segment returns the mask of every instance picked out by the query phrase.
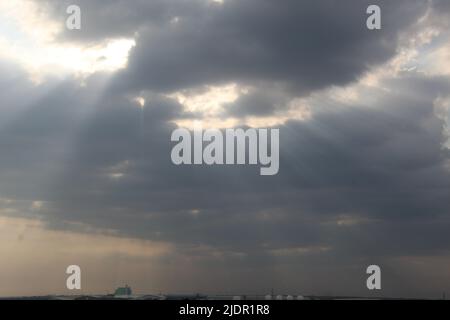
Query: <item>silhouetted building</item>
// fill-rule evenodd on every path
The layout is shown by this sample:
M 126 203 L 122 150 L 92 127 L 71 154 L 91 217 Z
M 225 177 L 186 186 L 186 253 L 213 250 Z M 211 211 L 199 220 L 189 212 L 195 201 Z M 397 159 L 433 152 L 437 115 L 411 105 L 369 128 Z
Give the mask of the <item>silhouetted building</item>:
M 128 296 L 132 294 L 132 292 L 131 288 L 127 285 L 125 287 L 121 287 L 117 288 L 114 295 L 117 296 Z

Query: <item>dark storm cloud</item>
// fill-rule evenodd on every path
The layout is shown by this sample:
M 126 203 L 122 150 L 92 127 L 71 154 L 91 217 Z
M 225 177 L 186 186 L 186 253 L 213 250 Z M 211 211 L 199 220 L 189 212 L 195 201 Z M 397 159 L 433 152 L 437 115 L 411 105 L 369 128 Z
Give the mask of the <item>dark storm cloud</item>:
M 368 1 L 264 1 L 225 1 L 223 5 L 207 10 L 202 17 L 181 16 L 178 23 L 169 27 L 143 31 L 137 39 L 137 46 L 132 52 L 128 67 L 119 77 L 118 84 L 130 89 L 142 89 L 168 91 L 208 84 L 233 82 L 244 83 L 279 83 L 292 90 L 298 95 L 334 84 L 338 85 L 353 81 L 371 66 L 385 61 L 396 52 L 398 32 L 417 20 L 426 11 L 427 1 L 381 1 L 385 29 L 371 33 L 365 26 Z
M 445 0 L 433 0 L 433 6 L 435 10 L 439 13 L 447 13 L 447 15 L 450 11 L 450 2 Z
M 170 91 L 210 84 L 232 82 L 258 84 L 275 82 L 286 86 L 298 95 L 334 84 L 338 85 L 353 81 L 371 66 L 384 62 L 396 53 L 398 32 L 417 20 L 427 10 L 428 2 L 423 0 L 395 1 L 338 1 L 334 0 L 316 1 L 285 0 L 281 1 L 259 0 L 244 1 L 228 0 L 221 4 L 206 0 L 178 1 L 133 1 L 131 6 L 129 1 L 79 1 L 75 2 L 81 6 L 83 15 L 83 26 L 81 31 L 65 31 L 63 38 L 85 41 L 99 40 L 117 37 L 137 37 L 137 46 L 132 52 L 128 67 L 117 79 L 118 86 L 134 90 Z M 384 29 L 374 32 L 366 29 L 366 9 L 371 4 L 378 4 L 382 7 Z M 73 1 L 46 1 L 60 21 L 64 21 L 65 8 Z
M 317 109 L 309 121 L 291 121 L 281 128 L 281 170 L 276 177 L 260 177 L 257 168 L 241 167 L 177 167 L 170 162 L 170 134 L 174 126 L 166 122 L 181 114 L 181 107 L 172 101 L 156 96 L 149 97 L 143 110 L 128 99 L 107 95 L 89 106 L 90 115 L 71 139 L 63 139 L 76 112 L 73 106 L 87 104 L 75 96 L 69 105 L 60 104 L 60 94 L 35 107 L 33 112 L 26 113 L 3 133 L 4 139 L 15 142 L 9 156 L 23 160 L 8 164 L 6 172 L 21 172 L 15 179 L 15 188 L 26 187 L 29 174 L 47 172 L 34 165 L 46 163 L 39 155 L 50 155 L 50 150 L 42 147 L 61 139 L 68 142 L 69 156 L 53 159 L 53 180 L 44 185 L 49 189 L 48 194 L 36 193 L 50 203 L 45 214 L 50 226 L 62 228 L 65 222 L 80 222 L 100 228 L 113 229 L 124 235 L 171 242 L 183 245 L 207 245 L 226 250 L 263 255 L 271 250 L 296 247 L 329 247 L 345 256 L 390 255 L 410 253 L 437 252 L 447 249 L 448 237 L 443 231 L 448 223 L 450 184 L 448 167 L 449 151 L 442 148 L 444 122 L 433 113 L 433 99 L 448 90 L 448 80 L 411 77 L 390 82 L 395 92 L 381 95 L 376 105 L 370 107 L 342 106 L 334 112 Z M 338 224 L 343 216 L 356 224 Z M 67 97 L 70 91 L 62 90 L 61 95 Z M 54 168 L 61 168 L 56 176 Z
M 109 75 L 94 75 L 81 87 L 75 79 L 32 86 L 23 75 L 13 76 L 7 67 L 1 65 L 0 146 L 0 192 L 2 197 L 46 201 L 40 213 L 50 228 L 71 229 L 74 222 L 116 231 L 119 235 L 163 241 L 195 249 L 202 246 L 225 252 L 242 253 L 245 259 L 225 259 L 221 268 L 262 276 L 277 269 L 295 284 L 295 278 L 282 267 L 290 266 L 309 275 L 329 267 L 349 269 L 370 263 L 411 255 L 439 255 L 449 251 L 450 206 L 449 150 L 444 148 L 446 122 L 434 113 L 433 104 L 438 97 L 449 95 L 449 79 L 412 73 L 402 74 L 396 79 L 382 79 L 389 91 L 373 88 L 364 92 L 373 103 L 346 105 L 324 99 L 313 108 L 311 118 L 304 121 L 290 121 L 281 127 L 280 172 L 277 176 L 261 177 L 257 167 L 174 166 L 170 161 L 172 120 L 192 117 L 177 102 L 159 94 L 167 91 L 230 82 L 253 85 L 256 89 L 228 106 L 228 114 L 240 116 L 275 114 L 290 98 L 332 85 L 339 86 L 355 80 L 372 66 L 387 61 L 396 51 L 398 34 L 426 10 L 426 1 L 382 1 L 384 28 L 379 32 L 368 32 L 365 27 L 367 1 L 226 1 L 223 5 L 197 1 L 108 1 L 81 1 L 85 23 L 82 32 L 62 35 L 65 40 L 91 41 L 139 33 L 127 69 L 115 76 L 111 85 Z M 145 109 L 132 101 L 135 91 L 146 98 Z M 60 14 L 66 2 L 46 1 Z M 280 84 L 291 91 L 271 89 Z M 177 24 L 169 23 L 176 15 L 181 19 Z M 445 8 L 444 2 L 435 3 Z

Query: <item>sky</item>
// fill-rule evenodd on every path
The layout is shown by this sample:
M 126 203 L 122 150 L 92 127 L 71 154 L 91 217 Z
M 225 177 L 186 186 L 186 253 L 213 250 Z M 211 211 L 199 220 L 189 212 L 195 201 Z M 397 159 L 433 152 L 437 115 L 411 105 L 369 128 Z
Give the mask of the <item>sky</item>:
M 267 294 L 271 291 L 288 294 L 438 297 L 450 289 L 450 113 L 450 2 L 445 0 L 321 0 L 220 0 L 13 0 L 0 3 L 0 296 L 66 294 L 66 266 L 79 265 L 82 271 L 82 293 L 107 293 L 126 283 L 138 293 L 156 293 Z M 276 128 L 280 130 L 280 167 L 277 176 L 259 176 L 259 166 L 175 166 L 171 161 L 171 132 L 179 127 L 193 128 L 200 123 L 206 128 Z M 374 263 L 382 269 L 382 291 L 366 290 L 366 268 Z M 67 7 L 73 3 L 82 9 L 81 31 L 66 29 Z M 366 29 L 367 7 L 372 4 L 381 6 L 382 29 Z

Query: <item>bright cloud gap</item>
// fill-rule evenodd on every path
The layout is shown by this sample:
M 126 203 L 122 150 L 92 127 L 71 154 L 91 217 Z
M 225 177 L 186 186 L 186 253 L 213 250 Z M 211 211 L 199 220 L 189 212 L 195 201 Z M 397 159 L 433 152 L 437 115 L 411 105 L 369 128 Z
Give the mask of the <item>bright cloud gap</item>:
M 19 65 L 27 71 L 34 82 L 40 82 L 47 76 L 65 76 L 69 74 L 74 74 L 78 76 L 84 76 L 98 72 L 113 72 L 127 66 L 129 51 L 136 45 L 135 40 L 127 38 L 109 39 L 98 43 L 82 45 L 57 41 L 58 35 L 62 32 L 63 24 L 54 21 L 43 12 L 37 8 L 35 3 L 22 0 L 18 0 L 18 4 L 0 3 L 0 59 L 13 62 Z

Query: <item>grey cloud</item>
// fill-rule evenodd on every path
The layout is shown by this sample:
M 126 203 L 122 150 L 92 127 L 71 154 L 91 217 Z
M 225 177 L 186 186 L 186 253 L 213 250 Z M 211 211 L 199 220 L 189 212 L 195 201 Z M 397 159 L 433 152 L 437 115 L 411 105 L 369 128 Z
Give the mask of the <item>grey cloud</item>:
M 433 113 L 432 101 L 439 91 L 425 89 L 446 86 L 443 80 L 413 78 L 391 81 L 397 92 L 380 97 L 376 106 L 340 108 L 334 112 L 316 110 L 311 119 L 303 122 L 291 121 L 281 128 L 281 171 L 276 177 L 259 177 L 256 168 L 223 167 L 177 167 L 170 163 L 170 133 L 174 127 L 167 122 L 181 112 L 181 106 L 162 98 L 152 97 L 143 112 L 127 99 L 106 96 L 92 106 L 92 114 L 70 144 L 72 157 L 60 159 L 61 173 L 52 183 L 46 198 L 49 202 L 47 218 L 50 225 L 59 226 L 65 221 L 76 221 L 99 227 L 115 229 L 125 235 L 193 245 L 206 244 L 227 250 L 260 253 L 283 247 L 308 246 L 328 246 L 340 252 L 364 255 L 365 250 L 372 250 L 375 243 L 370 239 L 383 230 L 383 239 L 377 242 L 380 254 L 401 254 L 445 249 L 446 236 L 442 231 L 448 213 L 449 173 L 445 165 L 449 158 L 449 151 L 442 148 L 444 122 Z M 29 156 L 13 149 L 12 156 L 28 159 L 40 154 L 39 133 L 32 131 L 34 120 L 20 122 L 32 128 L 17 127 L 30 143 L 16 142 L 17 149 L 29 152 Z M 28 169 L 33 172 L 32 162 L 9 164 L 8 172 L 19 169 L 25 174 L 22 183 L 26 185 Z M 336 223 L 341 217 L 347 215 L 363 224 L 343 228 Z M 51 125 L 53 118 L 49 117 L 48 130 L 54 129 L 53 135 L 63 136 L 60 127 Z M 414 238 L 421 223 L 424 227 L 422 233 L 431 235 L 426 240 Z M 74 118 L 68 105 L 61 114 L 61 121 Z M 400 88 L 406 83 L 418 94 L 411 96 Z M 391 247 L 388 242 L 397 237 L 400 229 L 403 241 Z M 123 173 L 119 179 L 111 178 L 110 173 Z M 42 108 L 41 112 L 55 112 L 52 108 Z M 359 237 L 360 241 L 352 242 L 353 237 Z
M 239 117 L 252 116 L 269 116 L 281 111 L 288 109 L 288 95 L 284 92 L 271 88 L 258 88 L 258 90 L 254 90 L 239 97 L 235 102 L 224 105 L 226 115 Z
M 206 84 L 234 82 L 245 83 L 280 83 L 299 95 L 334 84 L 341 85 L 353 81 L 371 66 L 384 62 L 396 52 L 398 32 L 414 22 L 428 8 L 425 1 L 378 2 L 383 7 L 385 28 L 377 32 L 370 32 L 365 26 L 367 1 L 347 2 L 331 1 L 286 1 L 282 3 L 270 1 L 225 1 L 223 6 L 209 11 L 202 17 L 182 17 L 177 25 L 168 28 L 152 29 L 142 33 L 138 38 L 136 47 L 132 52 L 128 68 L 119 76 L 118 85 L 131 89 L 144 89 L 160 91 L 169 91 Z
M 450 4 L 448 1 L 442 0 L 433 0 L 433 7 L 435 8 L 437 12 L 442 13 L 449 13 L 450 11 Z
M 424 12 L 426 1 L 381 2 L 387 7 L 383 32 L 371 33 L 365 30 L 365 2 L 324 1 L 284 2 L 225 1 L 224 6 L 187 1 L 176 3 L 139 1 L 132 6 L 126 1 L 111 1 L 105 6 L 96 1 L 82 2 L 88 8 L 86 37 L 79 33 L 76 41 L 88 41 L 140 33 L 127 69 L 114 76 L 95 74 L 81 88 L 75 79 L 32 86 L 23 74 L 12 76 L 9 67 L 1 65 L 0 90 L 0 193 L 2 197 L 21 199 L 17 204 L 0 203 L 4 207 L 14 205 L 19 213 L 34 200 L 46 201 L 39 215 L 49 227 L 70 230 L 74 221 L 98 228 L 116 230 L 118 235 L 169 242 L 191 257 L 201 255 L 200 271 L 192 271 L 191 278 L 219 274 L 218 283 L 229 283 L 219 272 L 240 275 L 233 281 L 238 288 L 243 276 L 248 276 L 250 287 L 260 289 L 262 276 L 285 288 L 304 285 L 308 288 L 335 286 L 358 291 L 360 281 L 349 276 L 374 260 L 384 264 L 387 278 L 407 292 L 408 284 L 402 283 L 396 259 L 413 256 L 447 257 L 448 245 L 450 179 L 449 174 L 449 150 L 444 148 L 446 122 L 435 115 L 433 103 L 437 97 L 449 95 L 449 79 L 409 72 L 382 82 L 390 91 L 372 89 L 361 92 L 371 96 L 369 105 L 346 105 L 318 99 L 309 120 L 290 121 L 281 127 L 281 159 L 279 175 L 261 178 L 256 167 L 176 167 L 170 161 L 170 134 L 174 128 L 173 119 L 194 117 L 173 100 L 163 96 L 162 92 L 230 81 L 253 85 L 257 90 L 228 106 L 227 112 L 240 116 L 273 114 L 281 103 L 295 96 L 332 85 L 343 85 L 357 78 L 371 66 L 385 61 L 395 53 L 398 34 Z M 220 267 L 210 260 L 213 250 L 225 253 Z M 146 106 L 142 109 L 130 99 L 137 93 L 146 97 Z M 313 283 L 294 277 L 299 270 L 319 282 Z M 166 21 L 174 14 L 181 16 L 177 26 Z M 206 266 L 215 266 L 218 271 L 201 274 Z M 184 270 L 182 265 L 166 263 L 165 267 Z M 279 83 L 285 86 L 279 90 L 263 90 Z M 148 8 L 155 8 L 154 16 L 147 15 Z M 421 278 L 422 289 L 427 287 L 427 279 Z M 54 8 L 60 8 L 55 1 L 47 1 Z M 194 15 L 195 10 L 202 10 L 203 16 Z

